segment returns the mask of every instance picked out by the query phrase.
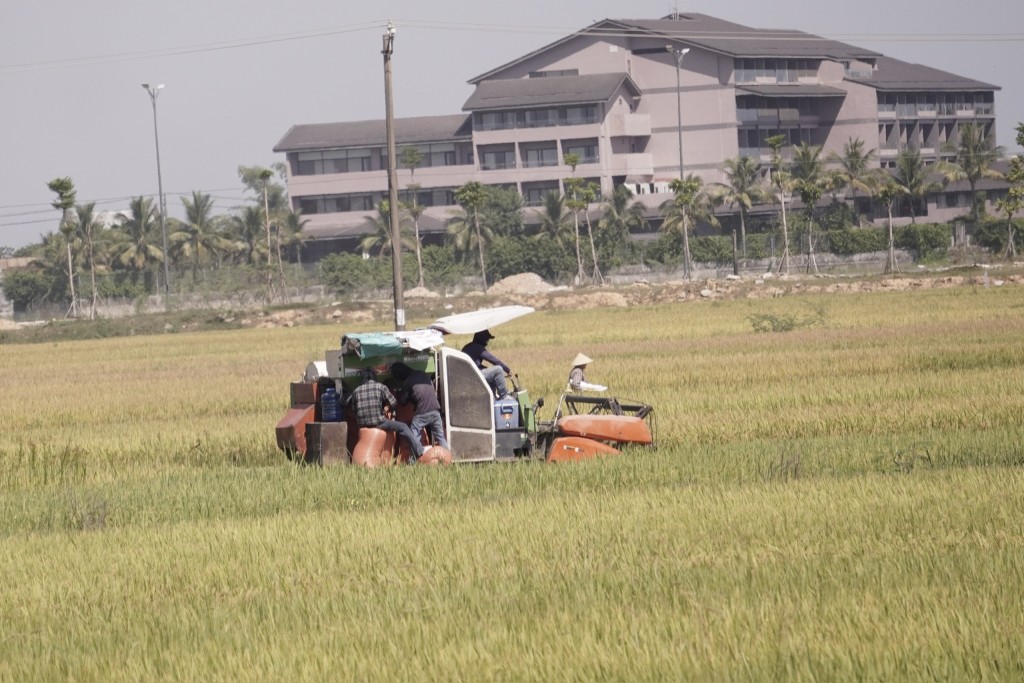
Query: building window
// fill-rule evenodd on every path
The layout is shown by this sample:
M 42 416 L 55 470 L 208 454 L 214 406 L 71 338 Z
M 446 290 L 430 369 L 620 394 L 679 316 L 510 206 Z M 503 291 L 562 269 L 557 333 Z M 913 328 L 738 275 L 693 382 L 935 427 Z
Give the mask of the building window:
M 581 164 L 591 164 L 599 162 L 599 158 L 598 143 L 596 139 L 587 139 L 585 140 L 575 140 L 563 142 L 563 149 L 566 154 L 574 154 L 578 156 Z
M 523 156 L 524 167 L 531 168 L 557 166 L 559 162 L 557 147 L 553 146 L 547 146 L 543 147 L 525 148 L 522 150 Z
M 480 165 L 482 170 L 495 170 L 516 168 L 515 153 L 513 149 L 502 149 L 498 150 L 480 150 L 481 161 Z
M 523 183 L 522 192 L 525 206 L 539 206 L 543 204 L 544 198 L 549 193 L 559 194 L 560 188 L 557 180 L 540 182 Z

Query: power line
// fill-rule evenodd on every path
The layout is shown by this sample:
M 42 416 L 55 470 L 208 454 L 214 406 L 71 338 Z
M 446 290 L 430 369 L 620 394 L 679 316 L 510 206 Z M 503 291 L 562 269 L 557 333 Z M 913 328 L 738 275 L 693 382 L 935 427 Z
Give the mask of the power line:
M 399 24 L 407 27 L 464 32 L 489 32 L 507 34 L 521 34 L 611 37 L 637 37 L 644 34 L 687 41 L 740 41 L 765 40 L 800 43 L 826 40 L 868 42 L 921 42 L 954 43 L 1024 42 L 1024 33 L 924 33 L 812 34 L 794 30 L 769 31 L 765 30 L 723 32 L 650 29 L 630 29 L 593 27 L 581 29 L 556 26 L 497 24 L 419 20 L 399 20 Z M 376 29 L 384 25 L 385 20 L 375 20 L 358 24 L 315 29 L 198 44 L 58 59 L 46 61 L 0 65 L 0 74 L 41 70 L 236 49 L 284 42 L 308 40 Z

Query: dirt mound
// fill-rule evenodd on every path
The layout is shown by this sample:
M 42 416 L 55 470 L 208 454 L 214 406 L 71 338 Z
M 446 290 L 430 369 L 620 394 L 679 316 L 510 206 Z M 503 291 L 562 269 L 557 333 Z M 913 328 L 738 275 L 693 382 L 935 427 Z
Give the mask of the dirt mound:
M 531 273 L 524 273 L 507 277 L 496 283 L 489 288 L 487 294 L 496 296 L 505 295 L 531 295 L 544 294 L 552 291 L 556 288 L 547 283 L 538 275 Z

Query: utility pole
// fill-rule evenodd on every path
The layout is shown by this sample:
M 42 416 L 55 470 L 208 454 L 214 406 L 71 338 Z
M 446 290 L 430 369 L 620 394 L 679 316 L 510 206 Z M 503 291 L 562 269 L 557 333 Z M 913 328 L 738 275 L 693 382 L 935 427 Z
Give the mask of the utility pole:
M 166 309 L 169 302 L 169 257 L 166 224 L 166 211 L 162 180 L 158 131 L 157 118 L 157 98 L 160 92 L 165 87 L 163 83 L 154 87 L 146 83 L 141 85 L 148 93 L 152 102 L 154 125 L 154 134 L 156 149 L 156 157 L 158 181 L 159 203 L 159 215 L 162 238 L 163 259 L 165 280 L 164 281 L 164 304 Z
M 690 48 L 679 49 L 672 45 L 667 45 L 666 50 L 674 55 L 677 66 L 676 76 L 677 84 L 677 123 L 678 145 L 679 175 L 680 183 L 685 182 L 683 155 L 681 101 L 681 72 L 683 60 L 690 50 Z M 688 228 L 684 217 L 683 229 L 684 273 L 687 280 L 692 280 L 692 267 L 688 236 Z
M 389 212 L 391 231 L 393 271 L 394 309 L 395 331 L 405 331 L 405 318 L 401 255 L 401 243 L 397 175 L 397 156 L 394 127 L 394 117 L 392 91 L 392 68 L 391 64 L 396 30 L 393 23 L 389 20 L 386 31 L 383 35 L 383 47 L 382 51 L 384 66 L 385 97 L 388 168 Z

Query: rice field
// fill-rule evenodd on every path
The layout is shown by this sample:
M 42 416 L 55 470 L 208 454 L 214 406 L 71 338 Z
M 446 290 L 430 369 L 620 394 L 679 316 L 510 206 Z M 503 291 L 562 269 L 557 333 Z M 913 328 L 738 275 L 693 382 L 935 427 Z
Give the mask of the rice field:
M 138 681 L 361 680 L 541 681 L 730 680 L 1022 680 L 1024 669 L 1024 292 L 1017 287 L 955 289 L 674 304 L 647 308 L 539 312 L 497 328 L 491 347 L 551 409 L 577 351 L 595 358 L 587 378 L 656 405 L 658 449 L 575 465 L 530 464 L 375 470 L 296 468 L 275 451 L 272 427 L 286 407 L 288 383 L 350 329 L 329 326 L 154 336 L 0 347 L 0 582 L 0 680 Z M 818 311 L 822 324 L 778 333 L 754 333 L 753 316 L 805 317 Z

